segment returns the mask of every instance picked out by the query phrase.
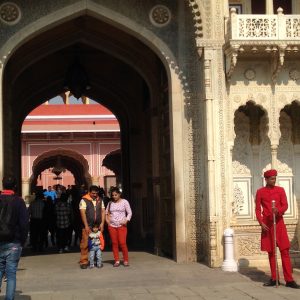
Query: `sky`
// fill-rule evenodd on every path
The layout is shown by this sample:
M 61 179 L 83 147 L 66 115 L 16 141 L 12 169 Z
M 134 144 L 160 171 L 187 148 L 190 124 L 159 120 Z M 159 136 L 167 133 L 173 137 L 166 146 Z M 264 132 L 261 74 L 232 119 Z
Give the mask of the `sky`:
M 62 97 L 58 96 L 55 97 L 51 99 L 50 99 L 48 103 L 51 104 L 63 104 L 63 100 Z M 73 96 L 70 96 L 69 98 L 70 104 L 83 104 L 82 99 L 80 98 L 78 99 Z M 97 104 L 99 103 L 91 99 L 89 99 L 90 104 Z

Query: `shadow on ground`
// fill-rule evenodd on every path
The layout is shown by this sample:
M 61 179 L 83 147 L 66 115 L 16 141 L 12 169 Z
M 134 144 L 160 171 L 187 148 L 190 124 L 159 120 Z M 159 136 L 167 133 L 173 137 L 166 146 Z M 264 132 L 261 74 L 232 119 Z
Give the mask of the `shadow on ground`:
M 265 272 L 261 270 L 256 267 L 249 267 L 249 261 L 246 259 L 241 259 L 239 262 L 239 273 L 247 277 L 253 281 L 255 282 L 259 282 L 263 283 L 267 282 L 270 278 Z
M 23 295 L 21 291 L 16 291 L 15 294 L 15 298 L 13 299 L 18 300 L 30 300 L 32 299 L 31 296 L 27 295 Z M 0 298 L 0 300 L 5 300 L 5 296 L 3 295 L 1 295 Z

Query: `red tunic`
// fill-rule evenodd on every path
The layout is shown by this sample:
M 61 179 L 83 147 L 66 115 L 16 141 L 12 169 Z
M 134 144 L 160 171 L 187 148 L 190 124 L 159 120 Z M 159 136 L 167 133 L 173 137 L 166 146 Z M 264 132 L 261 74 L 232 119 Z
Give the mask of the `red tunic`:
M 261 250 L 263 251 L 272 252 L 274 249 L 274 242 L 273 235 L 274 237 L 272 205 L 272 200 L 275 200 L 275 206 L 278 210 L 278 214 L 276 220 L 276 231 L 277 245 L 280 250 L 286 249 L 290 247 L 290 245 L 287 233 L 286 227 L 284 223 L 283 216 L 285 212 L 288 208 L 287 198 L 284 189 L 281 187 L 276 186 L 272 187 L 264 187 L 257 190 L 255 203 L 256 201 L 256 216 L 259 223 L 264 223 L 269 227 L 269 231 L 262 231 L 261 238 Z

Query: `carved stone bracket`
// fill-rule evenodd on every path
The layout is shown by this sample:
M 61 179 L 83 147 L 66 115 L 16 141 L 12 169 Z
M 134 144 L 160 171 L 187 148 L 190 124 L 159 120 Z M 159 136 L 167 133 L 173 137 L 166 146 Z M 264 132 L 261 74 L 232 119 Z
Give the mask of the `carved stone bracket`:
M 199 57 L 201 58 L 203 54 L 205 49 L 222 49 L 223 43 L 224 45 L 224 40 L 214 39 L 205 39 L 197 37 L 196 40 L 196 44 Z
M 226 77 L 229 82 L 233 73 L 237 63 L 238 53 L 240 47 L 237 43 L 236 45 L 232 45 L 230 48 L 225 51 L 226 61 Z
M 273 70 L 272 75 L 272 79 L 273 83 L 275 83 L 277 79 L 277 77 L 284 64 L 285 58 L 285 50 L 287 46 L 288 45 L 281 45 L 277 47 L 278 51 L 275 51 L 279 53 L 277 54 L 275 53 L 273 57 L 272 62 L 273 67 L 272 68 Z

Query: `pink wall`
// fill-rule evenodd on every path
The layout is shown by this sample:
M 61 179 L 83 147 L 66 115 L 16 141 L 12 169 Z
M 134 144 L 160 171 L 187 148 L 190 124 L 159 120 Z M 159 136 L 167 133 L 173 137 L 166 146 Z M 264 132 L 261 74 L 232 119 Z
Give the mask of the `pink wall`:
M 104 177 L 108 175 L 114 175 L 113 172 L 102 166 L 102 162 L 106 155 L 115 150 L 120 149 L 120 142 L 119 138 L 98 138 L 95 140 L 87 139 L 83 135 L 81 140 L 77 137 L 75 141 L 65 139 L 64 141 L 56 138 L 54 133 L 51 133 L 51 139 L 35 140 L 34 136 L 26 135 L 26 139 L 23 139 L 22 144 L 22 178 L 30 178 L 32 175 L 32 167 L 34 162 L 40 155 L 53 150 L 61 149 L 70 151 L 82 155 L 87 162 L 88 166 L 88 171 L 91 177 L 99 177 L 98 185 L 104 186 Z M 49 185 L 57 184 L 57 181 L 52 178 L 56 176 L 47 169 L 42 174 L 37 185 L 41 185 L 45 188 Z M 64 178 L 58 183 L 65 185 L 74 184 L 74 176 L 68 171 L 60 175 Z

